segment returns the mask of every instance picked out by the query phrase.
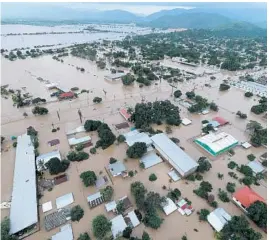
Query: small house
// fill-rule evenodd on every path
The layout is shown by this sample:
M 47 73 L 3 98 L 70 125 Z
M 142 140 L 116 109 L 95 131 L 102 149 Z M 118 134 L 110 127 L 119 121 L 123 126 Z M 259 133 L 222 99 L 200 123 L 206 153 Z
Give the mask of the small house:
M 61 227 L 60 228 L 60 232 L 57 233 L 51 237 L 51 240 L 72 240 L 74 239 L 73 234 L 72 228 L 71 224 L 66 224 L 68 225 L 65 225 Z
M 103 203 L 104 201 L 104 199 L 100 192 L 97 192 L 97 193 L 90 195 L 87 197 L 88 205 L 89 203 L 90 208 L 93 208 Z
M 121 236 L 123 232 L 127 226 L 127 225 L 122 215 L 119 215 L 115 217 L 116 218 L 111 219 L 112 226 L 111 227 L 112 234 L 114 239 L 118 237 L 119 236 Z
M 75 94 L 73 92 L 69 91 L 70 92 L 61 93 L 58 97 L 59 100 L 73 99 L 75 96 Z
M 185 126 L 187 126 L 191 124 L 193 122 L 187 118 L 183 118 L 182 120 L 182 124 Z
M 207 219 L 210 224 L 214 229 L 215 231 L 220 232 L 223 228 L 227 222 L 231 220 L 231 216 L 222 208 L 216 208 L 215 210 L 210 213 L 207 217 Z
M 162 207 L 164 212 L 165 212 L 166 215 L 170 215 L 172 213 L 177 210 L 177 206 L 176 205 L 170 198 L 166 198 L 167 202 L 165 204 L 164 203 Z
M 263 173 L 265 172 L 265 168 L 257 161 L 252 161 L 248 163 L 247 166 L 249 166 L 252 170 L 254 174 L 255 175 L 259 173 Z
M 55 158 L 59 158 L 57 159 L 61 160 L 61 156 L 59 150 L 55 150 L 57 151 L 53 151 L 45 154 L 42 154 L 37 157 L 36 158 L 36 162 L 37 170 L 40 171 L 44 168 L 45 170 L 46 168 L 45 164 L 51 160 L 49 159 Z
M 124 219 L 126 223 L 129 227 L 134 228 L 140 224 L 140 222 L 134 210 L 130 211 L 132 212 L 127 213 L 124 217 Z
M 120 161 L 118 161 L 116 162 L 108 165 L 108 169 L 113 177 L 119 176 L 123 176 L 123 177 L 127 176 L 127 173 L 125 165 Z

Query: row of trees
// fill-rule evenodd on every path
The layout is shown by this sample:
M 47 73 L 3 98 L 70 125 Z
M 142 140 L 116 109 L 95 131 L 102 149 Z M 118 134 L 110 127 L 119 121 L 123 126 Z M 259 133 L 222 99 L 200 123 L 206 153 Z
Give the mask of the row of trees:
M 266 112 L 267 110 L 267 99 L 266 97 L 262 97 L 259 101 L 259 104 L 257 105 L 252 106 L 251 111 L 252 112 L 256 114 L 260 114 Z
M 258 147 L 262 145 L 266 145 L 267 143 L 267 129 L 264 129 L 261 125 L 261 124 L 255 121 L 251 121 L 247 124 L 246 129 L 246 131 L 248 131 L 250 135 L 250 140 L 253 146 L 254 146 Z

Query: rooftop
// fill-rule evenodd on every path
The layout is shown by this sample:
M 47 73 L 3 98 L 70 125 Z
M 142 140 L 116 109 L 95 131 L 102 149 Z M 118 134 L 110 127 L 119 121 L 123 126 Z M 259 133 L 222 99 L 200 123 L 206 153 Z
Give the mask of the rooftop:
M 177 206 L 176 205 L 170 198 L 166 198 L 167 202 L 163 207 L 162 207 L 166 215 L 169 215 L 173 212 L 177 210 Z
M 226 223 L 231 220 L 231 216 L 222 208 L 216 208 L 215 210 L 210 213 L 207 217 L 207 219 L 208 221 L 217 232 L 220 232 Z
M 228 123 L 228 121 L 221 117 L 215 117 L 211 120 L 216 121 L 218 122 L 220 126 L 222 126 Z
M 259 162 L 255 161 L 252 161 L 248 163 L 247 166 L 249 166 L 252 170 L 254 173 L 254 174 L 261 173 L 265 171 L 265 169 Z
M 75 239 L 73 237 L 73 233 L 71 224 L 67 224 L 60 228 L 60 232 L 57 233 L 51 237 L 51 240 L 71 240 Z
M 197 167 L 198 165 L 196 161 L 195 161 L 181 149 L 163 133 L 159 133 L 161 134 L 156 134 L 153 136 L 151 138 L 154 144 L 158 146 L 161 150 L 173 163 L 175 168 L 180 168 L 183 172 L 187 172 L 192 169 Z
M 264 199 L 259 195 L 247 186 L 246 186 L 236 191 L 233 195 L 233 197 L 238 201 L 246 208 L 247 208 L 256 201 L 261 201 L 265 203 L 266 203 Z
M 23 134 L 17 138 L 17 143 L 15 165 L 14 172 L 13 185 L 12 198 L 10 212 L 10 234 L 16 233 L 38 222 L 37 204 L 36 183 L 36 174 L 35 161 L 34 148 L 30 138 L 27 134 Z
M 56 205 L 57 209 L 63 208 L 74 202 L 73 193 L 69 193 L 67 194 L 66 194 L 60 197 L 56 198 Z
M 36 163 L 38 171 L 39 170 L 41 170 L 41 166 L 40 166 L 39 162 L 43 162 L 43 164 L 45 164 L 52 158 L 59 158 L 57 159 L 61 160 L 61 156 L 59 150 L 55 150 L 57 151 L 54 151 L 44 154 L 39 155 L 36 159 Z
M 121 173 L 126 171 L 126 167 L 125 166 L 121 161 L 118 161 L 112 164 L 109 164 L 108 167 L 109 170 L 113 176 L 117 176 L 121 174 Z
M 124 231 L 127 226 L 127 225 L 122 215 L 119 215 L 117 216 L 111 220 L 112 225 L 111 228 L 112 233 L 114 238 L 115 238 L 120 235 L 121 235 L 123 231 Z
M 163 161 L 160 157 L 155 154 L 157 153 L 151 152 L 147 154 L 142 157 L 140 162 L 143 162 L 145 167 L 145 169 L 149 168 L 162 162 Z

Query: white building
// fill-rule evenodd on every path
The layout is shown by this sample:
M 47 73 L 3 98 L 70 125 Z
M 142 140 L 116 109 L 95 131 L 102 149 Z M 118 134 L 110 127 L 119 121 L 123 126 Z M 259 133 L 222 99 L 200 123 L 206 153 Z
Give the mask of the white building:
M 146 169 L 156 165 L 164 161 L 152 151 L 152 152 L 149 153 L 143 156 L 140 161 L 141 162 L 144 164 L 144 168 Z
M 121 236 L 123 231 L 124 231 L 127 226 L 127 225 L 122 215 L 119 215 L 117 216 L 111 220 L 112 225 L 111 228 L 112 234 L 114 238 L 114 239 L 118 237 L 119 236 Z
M 255 175 L 259 173 L 263 173 L 265 170 L 265 169 L 262 165 L 262 164 L 257 161 L 252 161 L 248 163 L 247 166 L 249 166 L 252 170 L 254 174 Z
M 74 239 L 73 234 L 72 228 L 71 224 L 66 224 L 68 225 L 65 225 L 61 227 L 60 228 L 60 232 L 57 233 L 51 237 L 51 240 L 72 240 Z
M 222 208 L 216 208 L 215 210 L 210 213 L 207 217 L 207 219 L 211 226 L 218 232 L 220 232 L 223 228 L 226 223 L 231 220 L 231 216 Z
M 166 215 L 170 215 L 172 213 L 177 210 L 177 206 L 176 205 L 170 198 L 166 198 L 167 202 L 167 203 L 162 206 L 163 210 L 164 211 Z
M 229 134 L 224 132 L 222 132 L 215 134 L 216 133 L 211 133 L 201 137 L 194 140 L 194 142 L 202 148 L 209 153 L 214 156 L 216 156 L 220 154 L 225 152 L 234 147 L 238 144 L 238 140 L 236 140 L 233 136 Z
M 133 145 L 134 143 L 139 142 L 143 142 L 148 146 L 146 147 L 150 147 L 152 143 L 152 141 L 150 137 L 145 133 L 143 132 L 141 133 L 136 130 L 130 132 L 133 134 L 127 135 L 129 134 L 125 134 L 126 142 L 129 147 Z
M 182 177 L 185 177 L 194 172 L 198 166 L 197 162 L 195 161 L 188 155 L 179 147 L 163 133 L 159 133 L 161 134 L 156 134 L 150 138 L 153 140 L 153 145 L 157 151 L 161 154 L 163 158 L 169 162 L 177 171 Z
M 46 163 L 50 161 L 50 159 L 55 158 L 59 158 L 57 159 L 61 160 L 61 156 L 59 150 L 55 150 L 57 151 L 53 151 L 45 154 L 39 155 L 36 159 L 36 163 L 37 169 L 38 171 L 42 170 L 43 166 L 46 170 L 47 169 L 45 165 Z
M 17 138 L 16 156 L 15 163 L 13 183 L 13 187 L 11 204 L 10 213 L 10 234 L 14 234 L 19 232 L 24 229 L 38 223 L 37 199 L 36 184 L 36 174 L 35 159 L 34 148 L 30 138 L 27 134 L 23 134 Z
M 91 141 L 91 137 L 89 136 L 85 136 L 80 138 L 71 137 L 73 138 L 68 138 L 69 145 L 71 146 L 75 146 L 79 144 L 83 144 L 90 143 Z

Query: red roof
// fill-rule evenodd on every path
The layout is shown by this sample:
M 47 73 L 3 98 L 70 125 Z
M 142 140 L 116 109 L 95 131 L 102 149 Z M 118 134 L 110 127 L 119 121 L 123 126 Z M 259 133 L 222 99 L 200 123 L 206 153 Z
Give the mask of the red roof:
M 256 201 L 261 201 L 265 203 L 266 203 L 264 199 L 259 195 L 247 186 L 245 186 L 233 194 L 233 197 L 238 201 L 246 208 L 247 208 Z
M 127 112 L 127 110 L 123 108 L 119 110 L 121 111 L 120 112 L 123 117 L 127 120 L 132 116 Z
M 74 93 L 72 92 L 65 92 L 67 93 L 63 93 L 58 96 L 61 98 L 65 98 L 74 97 Z
M 221 117 L 214 117 L 213 120 L 218 122 L 220 125 L 220 126 L 224 125 L 228 123 L 228 121 Z

